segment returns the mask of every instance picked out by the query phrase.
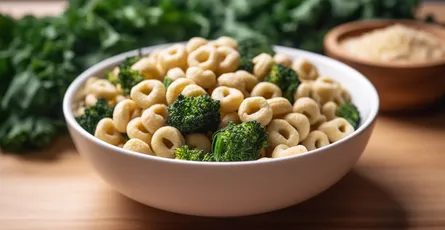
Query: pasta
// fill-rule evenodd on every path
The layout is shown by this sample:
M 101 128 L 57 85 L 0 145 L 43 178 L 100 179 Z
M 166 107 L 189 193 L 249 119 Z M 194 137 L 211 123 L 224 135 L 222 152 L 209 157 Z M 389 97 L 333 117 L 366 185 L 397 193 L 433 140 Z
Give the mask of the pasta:
M 272 56 L 265 51 L 246 61 L 245 45 L 229 37 L 224 36 L 211 41 L 200 37 L 194 37 L 184 44 L 175 44 L 163 49 L 157 49 L 147 55 L 140 55 L 134 62 L 126 61 L 113 68 L 106 79 L 93 77 L 87 80 L 73 109 L 76 117 L 87 117 L 86 123 L 94 119 L 87 118 L 93 113 L 102 113 L 94 127 L 87 127 L 78 120 L 80 125 L 97 138 L 112 145 L 137 153 L 166 158 L 211 161 L 232 161 L 244 159 L 246 152 L 252 151 L 252 159 L 262 161 L 297 155 L 323 147 L 341 140 L 352 134 L 361 123 L 359 109 L 354 106 L 351 94 L 344 86 L 318 69 L 314 64 L 302 57 L 293 60 L 287 54 L 277 53 Z M 139 72 L 133 76 L 124 76 L 124 67 Z M 254 144 L 248 145 L 245 151 L 241 152 L 244 144 L 252 140 L 260 143 L 253 148 Z M 225 158 L 227 149 L 233 152 L 239 152 L 239 156 Z M 249 141 L 235 144 L 230 143 L 233 139 Z M 293 78 L 293 74 L 298 75 L 300 82 Z

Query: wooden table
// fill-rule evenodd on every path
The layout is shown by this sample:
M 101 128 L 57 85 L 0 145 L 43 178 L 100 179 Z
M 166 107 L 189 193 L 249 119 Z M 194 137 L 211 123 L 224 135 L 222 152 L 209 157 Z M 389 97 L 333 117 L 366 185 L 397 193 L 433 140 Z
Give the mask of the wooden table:
M 330 189 L 317 197 L 291 208 L 257 216 L 223 219 L 194 217 L 175 214 L 147 207 L 128 199 L 114 191 L 99 178 L 79 156 L 68 136 L 59 140 L 47 150 L 38 153 L 21 156 L 13 155 L 0 155 L 0 229 L 8 230 L 31 229 L 65 230 L 102 229 L 106 230 L 145 229 L 243 229 L 250 227 L 257 229 L 411 229 L 431 230 L 436 229 L 445 229 L 445 107 L 444 102 L 438 110 L 425 113 L 398 115 L 380 115 L 371 140 L 362 157 L 352 172 Z M 430 5 L 422 9 L 423 13 L 427 11 L 445 12 L 445 5 Z M 0 3 L 0 10 L 8 9 L 4 3 Z M 51 6 L 58 3 L 47 3 Z M 62 9 L 57 6 L 51 9 Z

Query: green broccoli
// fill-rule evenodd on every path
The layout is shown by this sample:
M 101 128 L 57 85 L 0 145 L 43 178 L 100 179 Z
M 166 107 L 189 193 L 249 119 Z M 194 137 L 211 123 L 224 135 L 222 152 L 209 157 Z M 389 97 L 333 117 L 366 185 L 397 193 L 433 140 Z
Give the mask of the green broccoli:
M 284 66 L 280 64 L 274 64 L 271 69 L 269 75 L 263 80 L 269 82 L 276 84 L 282 91 L 283 95 L 283 97 L 287 98 L 293 104 L 294 100 L 293 96 L 295 91 L 299 85 L 300 83 L 300 79 L 299 81 L 298 74 L 292 68 Z
M 337 108 L 336 114 L 338 117 L 342 117 L 345 119 L 356 129 L 359 127 L 361 119 L 360 116 L 360 114 L 356 106 L 350 102 L 348 102 L 341 105 Z
M 176 101 L 168 107 L 169 118 L 168 119 L 168 125 L 175 127 L 183 133 L 185 134 L 190 133 L 206 133 L 210 131 L 214 131 L 217 129 L 220 122 L 220 101 L 212 99 L 209 95 L 205 95 L 194 97 L 186 97 L 181 94 L 178 97 Z
M 252 59 L 258 55 L 262 53 L 267 53 L 271 55 L 274 55 L 275 53 L 273 49 L 271 44 L 269 44 L 269 42 L 265 40 L 253 38 L 244 38 L 246 39 L 239 40 L 238 43 L 238 51 L 240 55 L 240 63 L 238 69 L 241 70 L 245 70 L 252 73 L 253 71 L 253 64 Z
M 124 62 L 119 65 L 119 72 L 117 76 L 111 72 L 108 75 L 108 79 L 112 84 L 116 85 L 120 85 L 124 91 L 124 95 L 129 95 L 132 87 L 134 86 L 145 79 L 145 77 L 138 71 L 132 70 L 130 67 L 140 59 L 140 57 L 130 57 L 132 58 L 127 58 Z
M 76 118 L 76 119 L 80 126 L 84 128 L 85 130 L 94 135 L 95 130 L 97 125 L 101 119 L 106 118 L 111 118 L 113 113 L 114 107 L 115 106 L 109 106 L 107 101 L 105 99 L 101 98 L 100 98 L 95 105 L 85 109 L 84 114 L 77 117 Z
M 211 154 L 214 161 L 246 161 L 259 159 L 260 155 L 260 150 L 268 146 L 268 134 L 258 121 L 249 121 L 236 125 L 230 122 L 228 126 L 215 132 L 212 139 L 212 152 Z
M 163 80 L 163 83 L 166 89 L 170 86 L 169 85 L 174 81 L 172 80 L 167 76 L 165 76 Z
M 213 161 L 212 155 L 208 153 L 205 153 L 203 150 L 199 149 L 192 149 L 188 147 L 190 146 L 184 145 L 180 147 L 175 149 L 174 151 L 174 155 L 175 155 L 177 159 L 195 161 Z

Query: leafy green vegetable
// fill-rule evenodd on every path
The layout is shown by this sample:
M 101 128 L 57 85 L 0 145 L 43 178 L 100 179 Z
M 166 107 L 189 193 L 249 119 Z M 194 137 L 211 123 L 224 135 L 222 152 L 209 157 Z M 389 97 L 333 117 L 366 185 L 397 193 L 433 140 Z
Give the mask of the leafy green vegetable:
M 332 27 L 344 22 L 370 18 L 414 18 L 414 9 L 419 5 L 419 0 L 264 0 L 257 1 L 239 0 L 191 0 L 187 1 L 169 0 L 89 0 L 70 0 L 67 9 L 60 16 L 42 17 L 26 16 L 18 20 L 4 15 L 0 15 L 0 77 L 0 130 L 9 130 L 17 124 L 45 124 L 48 130 L 54 130 L 48 138 L 53 138 L 62 133 L 59 124 L 64 123 L 61 106 L 63 96 L 68 86 L 80 72 L 109 56 L 125 51 L 146 46 L 170 42 L 183 41 L 195 36 L 205 37 L 211 39 L 224 35 L 232 37 L 239 41 L 252 39 L 256 42 L 264 42 L 300 48 L 317 52 L 323 52 L 322 40 L 326 32 Z M 36 129 L 21 129 L 24 135 L 14 140 L 4 135 L 0 136 L 0 148 L 6 149 L 11 140 L 18 144 L 14 151 L 37 148 L 45 145 L 35 145 L 33 137 L 38 136 Z M 248 70 L 252 68 L 250 62 L 252 54 L 246 60 L 242 60 L 241 68 Z M 136 81 L 123 80 L 124 84 L 131 85 Z M 134 79 L 133 75 L 129 74 L 122 79 Z
M 339 106 L 336 112 L 337 117 L 341 117 L 345 118 L 356 130 L 359 127 L 361 119 L 360 116 L 360 114 L 356 106 L 350 102 L 348 102 Z
M 219 130 L 213 134 L 212 149 L 212 156 L 215 161 L 242 161 L 255 160 L 260 157 L 260 150 L 268 146 L 268 135 L 264 128 L 257 121 L 249 121 L 236 125 L 230 122 L 229 125 L 224 128 Z
M 168 109 L 169 117 L 167 123 L 171 126 L 175 127 L 183 133 L 206 133 L 210 131 L 214 131 L 217 129 L 220 122 L 220 101 L 212 99 L 209 95 L 206 95 L 194 97 L 186 97 L 181 94 L 174 103 L 169 106 Z
M 188 147 L 190 146 L 184 145 L 180 147 L 175 149 L 174 152 L 176 159 L 186 160 L 195 161 L 213 161 L 212 157 L 213 156 L 208 153 L 205 153 L 203 150 L 199 149 L 192 149 Z
M 125 61 L 119 65 L 119 71 L 116 77 L 112 71 L 108 75 L 108 80 L 115 85 L 119 85 L 121 86 L 123 90 L 125 95 L 129 95 L 132 87 L 144 80 L 145 80 L 145 77 L 138 71 L 130 69 L 132 65 L 137 62 L 140 58 L 138 57 L 132 57 L 134 58 L 129 58 Z
M 97 103 L 93 106 L 89 107 L 85 109 L 84 114 L 77 117 L 76 118 L 76 119 L 80 126 L 84 128 L 89 133 L 94 135 L 95 130 L 97 125 L 101 119 L 105 118 L 109 117 L 108 118 L 112 117 L 114 107 L 113 106 L 109 106 L 107 101 L 105 99 L 101 98 L 96 102 Z
M 166 89 L 170 86 L 171 83 L 173 83 L 173 79 L 172 81 L 168 76 L 165 76 L 163 80 L 163 83 Z
M 287 98 L 291 103 L 295 102 L 293 96 L 296 89 L 299 85 L 300 81 L 296 72 L 292 68 L 284 66 L 280 64 L 274 64 L 271 69 L 269 74 L 268 74 L 264 80 L 265 81 L 273 83 L 277 85 L 281 89 L 283 93 L 283 97 Z

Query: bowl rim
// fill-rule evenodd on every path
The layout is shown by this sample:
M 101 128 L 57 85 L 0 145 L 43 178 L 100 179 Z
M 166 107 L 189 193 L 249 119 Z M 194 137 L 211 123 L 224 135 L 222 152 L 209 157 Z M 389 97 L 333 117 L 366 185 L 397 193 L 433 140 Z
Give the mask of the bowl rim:
M 101 61 L 90 67 L 80 74 L 69 86 L 64 96 L 63 103 L 63 113 L 68 126 L 84 138 L 94 143 L 111 152 L 116 152 L 127 156 L 140 158 L 142 160 L 151 160 L 162 163 L 209 166 L 214 167 L 227 167 L 239 165 L 269 164 L 298 158 L 304 158 L 334 147 L 346 142 L 362 133 L 370 127 L 376 119 L 379 109 L 379 97 L 376 89 L 370 81 L 358 71 L 347 65 L 329 57 L 308 51 L 287 47 L 275 45 L 272 47 L 276 50 L 298 51 L 301 54 L 312 56 L 322 61 L 335 66 L 349 72 L 355 77 L 359 77 L 363 86 L 368 88 L 372 93 L 368 96 L 375 106 L 370 108 L 368 117 L 363 122 L 361 126 L 350 135 L 336 142 L 323 147 L 300 154 L 292 156 L 280 158 L 270 158 L 267 160 L 241 161 L 235 162 L 208 162 L 179 160 L 175 159 L 143 154 L 124 149 L 110 144 L 98 139 L 89 133 L 80 126 L 75 119 L 72 109 L 72 103 L 78 91 L 88 78 L 93 77 L 95 73 L 100 72 L 107 68 L 113 67 L 128 57 L 135 56 L 141 53 L 145 55 L 159 48 L 165 48 L 172 45 L 185 42 L 177 42 L 173 43 L 168 43 L 136 49 L 115 55 Z
M 341 24 L 329 30 L 325 37 L 323 42 L 325 51 L 343 59 L 348 62 L 354 63 L 358 63 L 369 66 L 374 67 L 397 69 L 411 69 L 435 67 L 445 65 L 445 59 L 414 63 L 394 63 L 374 61 L 359 57 L 354 56 L 343 49 L 340 44 L 341 37 L 346 34 L 359 30 L 367 29 L 372 30 L 379 28 L 386 27 L 398 23 L 406 25 L 409 27 L 415 25 L 426 28 L 443 32 L 445 37 L 445 29 L 438 25 L 410 19 L 364 19 Z

